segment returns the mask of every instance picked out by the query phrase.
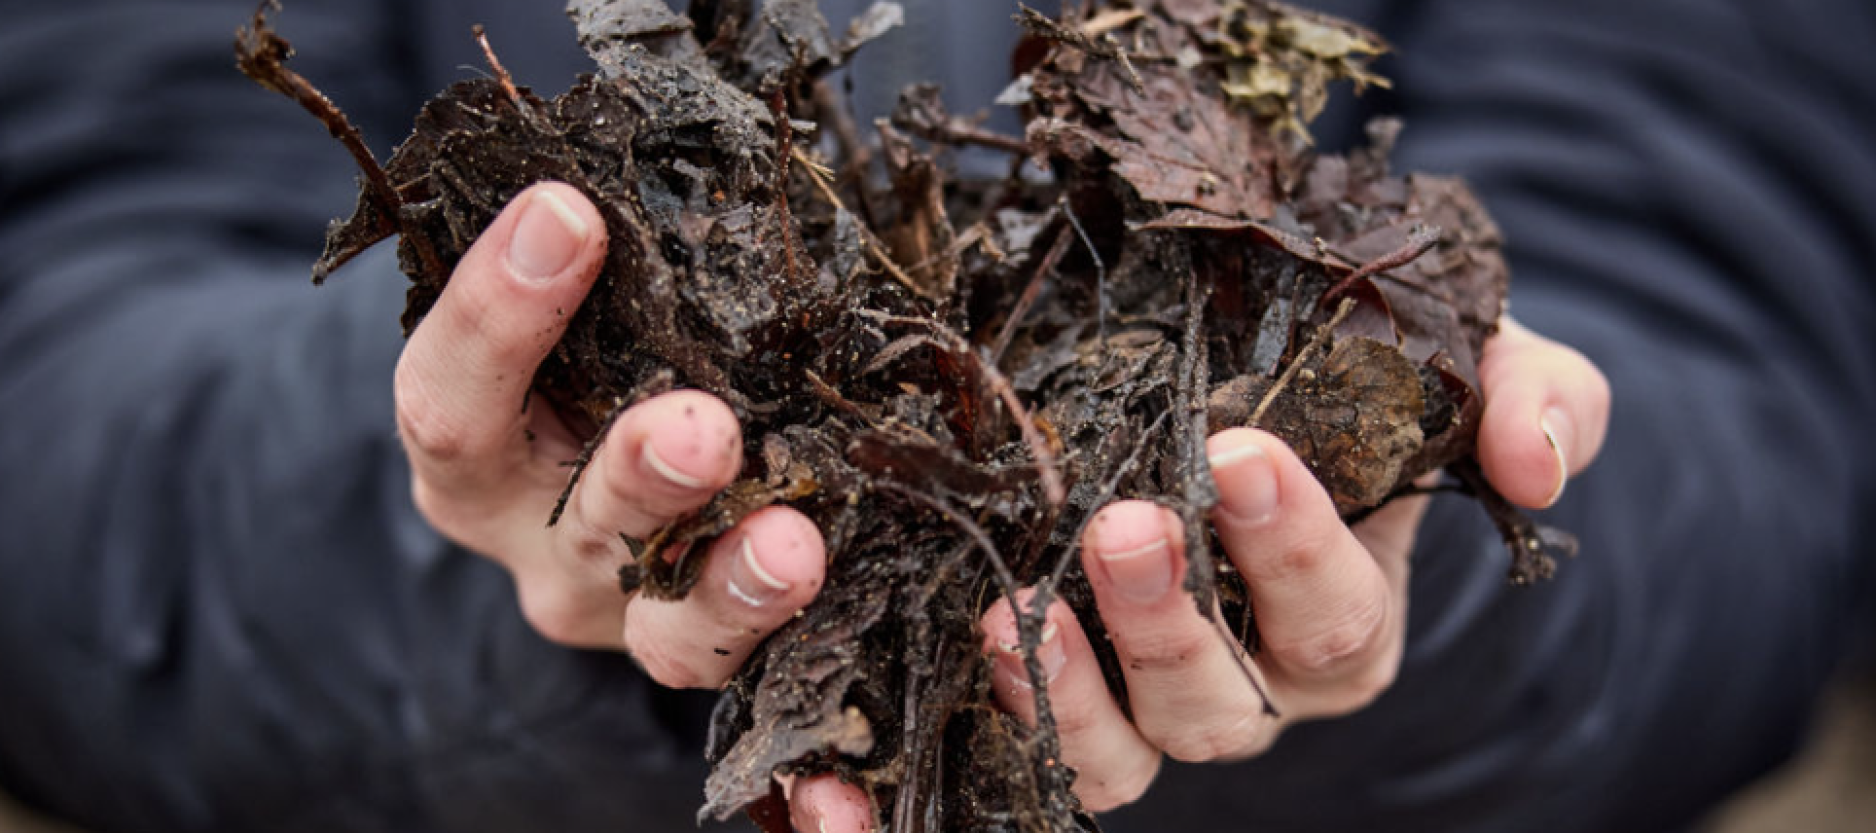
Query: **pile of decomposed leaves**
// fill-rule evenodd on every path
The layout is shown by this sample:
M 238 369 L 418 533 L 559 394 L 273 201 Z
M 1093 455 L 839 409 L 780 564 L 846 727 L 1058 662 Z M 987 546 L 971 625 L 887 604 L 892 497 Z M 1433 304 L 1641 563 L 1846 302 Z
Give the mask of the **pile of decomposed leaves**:
M 403 325 L 413 328 L 435 301 L 466 249 L 512 197 L 534 182 L 559 179 L 585 192 L 604 215 L 611 243 L 601 277 L 535 380 L 535 388 L 596 443 L 622 408 L 678 385 L 726 399 L 744 423 L 744 475 L 703 510 L 639 542 L 619 578 L 625 593 L 682 598 L 698 577 L 705 543 L 760 507 L 784 501 L 816 520 L 828 541 L 828 578 L 816 601 L 766 642 L 723 693 L 711 731 L 704 817 L 773 808 L 775 773 L 834 772 L 870 793 L 883 830 L 1092 830 L 1060 758 L 1045 684 L 1034 689 L 1039 725 L 1030 728 L 992 705 L 978 619 L 991 602 L 1026 585 L 1067 602 L 1099 630 L 1076 544 L 1093 510 L 1118 497 L 1157 499 L 1183 516 L 1190 567 L 1185 586 L 1225 639 L 1257 640 L 1239 576 L 1218 568 L 1205 517 L 1215 498 L 1203 443 L 1212 431 L 1254 424 L 1292 444 L 1352 522 L 1436 470 L 1479 499 L 1507 540 L 1513 582 L 1547 577 L 1569 537 L 1534 526 L 1486 485 L 1472 453 L 1482 405 L 1475 363 L 1503 308 L 1508 278 L 1497 229 L 1463 183 L 1446 177 L 1390 175 L 1386 162 L 1398 123 L 1371 124 L 1367 149 L 1342 156 L 1316 152 L 1306 132 L 1334 81 L 1384 85 L 1364 67 L 1386 45 L 1359 26 L 1260 0 L 1143 0 L 1077 3 L 1060 19 L 1020 8 L 1015 80 L 998 101 L 1021 108 L 1022 135 L 998 134 L 948 111 L 932 85 L 906 88 L 893 115 L 863 132 L 829 74 L 903 18 L 897 5 L 881 2 L 836 34 L 811 0 L 694 0 L 679 14 L 659 0 L 571 0 L 568 11 L 597 69 L 551 100 L 514 85 L 490 51 L 492 77 L 456 82 L 421 110 L 413 134 L 381 166 L 337 107 L 283 63 L 291 51 L 260 13 L 238 35 L 240 67 L 258 82 L 298 100 L 347 145 L 365 174 L 355 213 L 331 228 L 315 281 L 392 235 L 411 283 Z M 948 177 L 946 156 L 966 144 L 1007 153 L 1011 176 L 992 182 Z M 1038 615 L 1018 617 L 1024 661 L 1037 674 Z M 1112 649 L 1092 638 L 1115 692 L 1126 695 Z M 570 470 L 572 491 L 592 447 Z

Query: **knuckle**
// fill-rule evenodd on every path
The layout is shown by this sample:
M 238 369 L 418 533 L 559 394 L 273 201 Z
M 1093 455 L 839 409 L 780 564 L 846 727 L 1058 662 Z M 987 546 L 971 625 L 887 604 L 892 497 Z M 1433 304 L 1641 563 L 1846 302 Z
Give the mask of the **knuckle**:
M 1357 608 L 1322 628 L 1297 640 L 1276 642 L 1269 647 L 1285 663 L 1308 673 L 1319 675 L 1335 672 L 1372 653 L 1372 649 L 1378 645 L 1387 613 L 1386 597 L 1382 596 Z
M 1294 534 L 1266 553 L 1252 554 L 1244 559 L 1247 576 L 1254 582 L 1283 583 L 1314 574 L 1322 570 L 1331 555 L 1331 543 L 1320 533 Z
M 1131 633 L 1124 629 L 1117 628 L 1110 632 L 1121 652 L 1128 671 L 1145 673 L 1176 672 L 1190 667 L 1203 652 L 1215 647 L 1214 638 L 1209 632 L 1187 628 L 1170 628 Z
M 1073 739 L 1095 735 L 1104 727 L 1102 717 L 1092 708 L 1069 708 L 1064 704 L 1056 709 L 1053 715 L 1057 732 L 1068 743 L 1074 743 Z M 1033 708 L 1030 704 L 1025 703 L 1026 707 Z
M 468 426 L 445 415 L 442 409 L 433 407 L 422 401 L 412 402 L 400 396 L 397 418 L 399 434 L 407 446 L 433 461 L 443 463 L 454 462 L 472 456 L 473 438 Z
M 518 314 L 529 308 L 524 297 L 515 293 L 516 283 L 509 281 L 489 278 L 494 276 L 484 275 L 478 279 L 466 281 L 452 280 L 447 287 L 461 287 L 462 291 L 449 300 L 450 307 L 446 311 L 455 330 L 477 347 L 476 351 L 461 357 L 472 365 L 472 370 L 492 373 L 504 368 L 527 366 L 536 363 L 551 343 L 539 343 L 544 336 L 530 331 L 526 316 Z
M 612 532 L 595 525 L 588 517 L 570 518 L 564 551 L 576 573 L 583 575 L 594 575 L 603 577 L 617 570 L 631 554 L 620 533 Z
M 449 464 L 481 455 L 489 441 L 485 431 L 454 409 L 450 408 L 433 380 L 426 379 L 409 359 L 407 350 L 406 359 L 400 360 L 395 371 L 395 416 L 398 433 L 406 448 L 432 463 Z
M 1253 713 L 1224 726 L 1202 724 L 1194 722 L 1163 732 L 1161 738 L 1151 738 L 1171 759 L 1186 763 L 1204 763 L 1253 757 L 1267 751 L 1276 736 L 1273 727 L 1262 713 Z
M 1356 712 L 1370 705 L 1393 685 L 1399 670 L 1399 652 L 1393 652 L 1382 660 L 1364 665 L 1354 670 L 1327 693 L 1319 697 L 1319 705 L 1315 710 L 1318 717 L 1336 717 Z

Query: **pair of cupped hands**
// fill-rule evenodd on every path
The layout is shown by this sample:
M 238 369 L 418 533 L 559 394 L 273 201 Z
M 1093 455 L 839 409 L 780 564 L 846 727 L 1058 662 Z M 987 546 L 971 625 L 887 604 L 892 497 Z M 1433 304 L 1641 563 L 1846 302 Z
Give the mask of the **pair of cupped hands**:
M 641 402 L 615 420 L 557 526 L 543 523 L 583 443 L 548 407 L 515 408 L 596 276 L 607 245 L 604 223 L 590 203 L 570 185 L 543 182 L 517 196 L 471 248 L 433 309 L 412 335 L 396 369 L 398 427 L 412 464 L 415 505 L 441 533 L 511 572 L 527 622 L 553 643 L 629 653 L 658 684 L 679 688 L 720 688 L 766 636 L 812 600 L 825 577 L 826 553 L 820 532 L 803 514 L 782 505 L 761 510 L 715 541 L 701 579 L 685 601 L 630 600 L 619 592 L 616 571 L 631 555 L 620 534 L 640 538 L 703 504 L 735 478 L 743 455 L 739 424 L 725 403 L 701 391 L 679 390 Z M 1258 755 L 1292 722 L 1349 713 L 1369 703 L 1392 683 L 1403 655 L 1410 551 L 1426 499 L 1397 499 L 1352 528 L 1341 520 L 1327 494 L 1282 440 L 1241 427 L 1210 436 L 1207 449 L 1220 500 L 1210 516 L 1225 552 L 1248 586 L 1264 648 L 1254 659 L 1223 643 L 1180 585 L 1186 567 L 1182 529 L 1172 512 L 1142 500 L 1106 505 L 1087 527 L 1080 552 L 1104 625 L 1125 673 L 1131 718 L 1109 691 L 1080 621 L 1059 601 L 1049 607 L 1038 659 L 1048 682 L 1064 760 L 1080 772 L 1075 788 L 1084 805 L 1097 812 L 1135 801 L 1147 790 L 1165 755 L 1183 761 L 1226 761 Z M 1548 508 L 1596 454 L 1605 435 L 1610 393 L 1601 373 L 1579 353 L 1508 322 L 1487 344 L 1479 370 L 1486 403 L 1477 449 L 1485 474 L 1508 499 L 1527 508 Z M 873 814 L 859 790 L 826 775 L 789 784 L 791 819 L 798 830 L 828 833 L 870 831 Z M 984 650 L 993 656 L 997 703 L 1026 721 L 1035 719 L 1010 600 L 1003 598 L 983 617 Z M 1259 676 L 1282 716 L 1271 717 L 1242 670 Z

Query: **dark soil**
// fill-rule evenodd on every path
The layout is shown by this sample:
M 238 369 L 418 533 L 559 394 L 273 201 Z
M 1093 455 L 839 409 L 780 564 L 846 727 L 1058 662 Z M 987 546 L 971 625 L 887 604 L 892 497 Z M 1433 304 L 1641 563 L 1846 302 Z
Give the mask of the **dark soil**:
M 1060 761 L 1045 685 L 1035 689 L 1040 727 L 1032 730 L 992 706 L 977 619 L 994 599 L 1033 584 L 1099 623 L 1075 548 L 1091 512 L 1118 496 L 1159 500 L 1186 519 L 1189 589 L 1202 613 L 1222 604 L 1221 638 L 1256 639 L 1238 578 L 1217 568 L 1205 516 L 1215 498 L 1203 441 L 1225 426 L 1259 425 L 1297 449 L 1351 522 L 1442 468 L 1492 514 L 1509 544 L 1514 582 L 1546 577 L 1568 537 L 1537 529 L 1489 489 L 1471 456 L 1481 406 L 1475 363 L 1502 310 L 1507 280 L 1498 231 L 1461 181 L 1389 174 L 1386 160 L 1399 124 L 1372 124 L 1368 149 L 1344 157 L 1314 152 L 1305 129 L 1336 80 L 1383 85 L 1364 65 L 1386 45 L 1355 25 L 1256 0 L 1103 1 L 1062 20 L 1023 10 L 1014 99 L 1027 120 L 1024 135 L 997 135 L 948 112 L 934 86 L 907 88 L 893 117 L 868 138 L 824 75 L 902 18 L 884 2 L 836 35 L 810 0 L 694 0 L 682 15 L 654 0 L 572 0 L 569 12 L 598 69 L 552 100 L 513 85 L 491 51 L 492 78 L 455 83 L 418 114 L 415 132 L 381 168 L 334 105 L 282 64 L 289 50 L 259 15 L 239 36 L 242 70 L 304 104 L 350 147 L 367 175 L 354 216 L 333 226 L 315 280 L 393 234 L 412 283 L 403 325 L 413 327 L 435 301 L 464 251 L 514 195 L 547 178 L 580 187 L 604 214 L 612 243 L 602 277 L 536 379 L 536 388 L 595 440 L 619 409 L 676 385 L 721 395 L 744 421 L 747 475 L 701 512 L 635 544 L 639 559 L 620 573 L 625 592 L 682 598 L 696 580 L 705 543 L 760 507 L 786 501 L 820 523 L 830 547 L 829 579 L 814 604 L 769 640 L 723 694 L 707 752 L 714 765 L 701 815 L 720 817 L 772 800 L 772 773 L 833 771 L 868 790 L 890 831 L 1092 829 Z M 1007 151 L 1012 175 L 998 182 L 954 182 L 943 161 L 960 144 Z M 1018 619 L 1033 678 L 1039 617 Z M 1124 685 L 1110 653 L 1102 658 L 1124 703 Z

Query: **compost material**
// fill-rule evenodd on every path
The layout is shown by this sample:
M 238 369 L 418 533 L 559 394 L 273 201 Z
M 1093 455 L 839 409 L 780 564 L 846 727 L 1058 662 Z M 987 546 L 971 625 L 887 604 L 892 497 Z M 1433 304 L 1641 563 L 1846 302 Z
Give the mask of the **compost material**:
M 535 388 L 596 444 L 622 408 L 675 385 L 707 390 L 730 403 L 744 424 L 745 475 L 701 511 L 632 546 L 638 557 L 619 572 L 623 593 L 681 599 L 695 583 L 708 542 L 757 509 L 784 501 L 816 520 L 828 540 L 828 579 L 815 602 L 768 640 L 723 693 L 706 752 L 713 764 L 700 816 L 776 818 L 774 775 L 832 772 L 866 789 L 888 831 L 1056 831 L 1094 829 L 1062 764 L 1045 684 L 1034 688 L 1039 725 L 1031 728 L 993 707 L 978 618 L 994 600 L 1033 585 L 1100 627 L 1076 548 L 1091 513 L 1116 497 L 1158 500 L 1184 518 L 1190 591 L 1200 611 L 1255 651 L 1255 624 L 1236 573 L 1220 569 L 1205 515 L 1216 499 L 1203 442 L 1219 429 L 1254 424 L 1292 444 L 1351 522 L 1441 470 L 1450 487 L 1477 495 L 1505 537 L 1513 582 L 1546 578 L 1568 537 L 1533 525 L 1489 488 L 1472 456 L 1481 407 L 1476 361 L 1503 308 L 1507 279 L 1498 230 L 1461 181 L 1388 172 L 1398 122 L 1374 122 L 1366 149 L 1344 156 L 1316 152 L 1306 131 L 1335 81 L 1384 85 L 1365 65 L 1387 47 L 1377 35 L 1348 23 L 1261 0 L 1148 0 L 1072 3 L 1060 18 L 1021 8 L 1013 82 L 997 102 L 1021 110 L 1024 132 L 1004 135 L 948 110 L 936 86 L 908 87 L 890 119 L 857 125 L 831 72 L 904 19 L 897 5 L 883 2 L 837 31 L 810 0 L 693 0 L 682 14 L 655 0 L 572 0 L 568 11 L 596 69 L 551 99 L 514 84 L 485 40 L 491 75 L 450 85 L 417 115 L 414 133 L 381 165 L 339 109 L 283 64 L 291 51 L 260 13 L 238 35 L 239 66 L 255 80 L 300 102 L 349 148 L 364 174 L 355 213 L 332 226 L 314 281 L 392 235 L 411 283 L 403 323 L 408 332 L 432 306 L 464 252 L 510 199 L 534 182 L 558 179 L 583 191 L 604 216 L 611 243 L 599 281 L 536 376 Z M 1007 154 L 1008 177 L 959 182 L 945 163 L 967 144 Z M 1035 680 L 1040 617 L 1019 615 L 1022 654 Z M 1126 698 L 1111 648 L 1096 637 L 1111 687 Z M 572 492 L 592 448 L 570 467 Z

